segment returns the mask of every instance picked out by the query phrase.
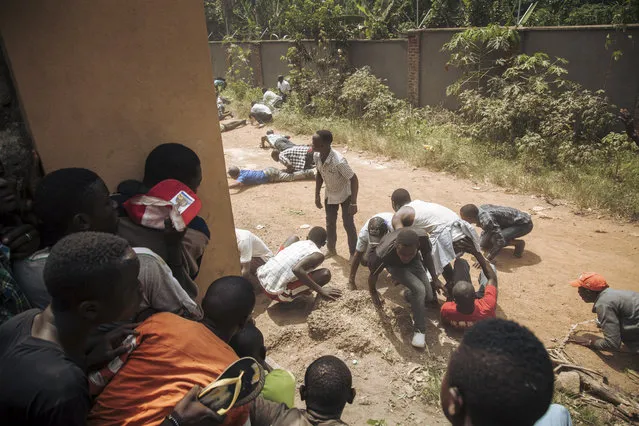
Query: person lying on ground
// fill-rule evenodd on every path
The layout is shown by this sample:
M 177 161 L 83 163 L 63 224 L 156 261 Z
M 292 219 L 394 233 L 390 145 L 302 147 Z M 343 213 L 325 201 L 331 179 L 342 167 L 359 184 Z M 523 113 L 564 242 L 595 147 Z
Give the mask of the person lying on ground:
M 120 184 L 117 189 L 118 193 L 112 197 L 118 202 L 120 217 L 120 224 L 118 228 L 118 234 L 128 240 L 133 247 L 147 247 L 162 258 L 171 268 L 175 277 L 190 296 L 195 299 L 200 289 L 194 281 L 199 272 L 203 255 L 210 239 L 210 231 L 206 222 L 201 216 L 197 216 L 188 223 L 186 231 L 179 246 L 180 250 L 180 256 L 173 258 L 173 252 L 167 244 L 166 236 L 163 231 L 143 226 L 133 221 L 122 207 L 125 201 L 136 195 L 145 194 L 159 183 L 168 179 L 176 180 L 184 184 L 192 191 L 196 193 L 202 181 L 202 170 L 199 157 L 193 150 L 179 143 L 168 143 L 159 145 L 150 152 L 146 159 L 143 182 L 128 180 Z
M 302 241 L 291 239 L 287 240 L 284 248 L 257 270 L 257 276 L 262 287 L 267 296 L 273 300 L 280 302 L 290 302 L 303 294 L 309 294 L 312 290 L 328 300 L 334 300 L 342 295 L 341 290 L 325 286 L 331 281 L 331 272 L 326 268 L 317 269 L 326 259 L 320 250 L 326 243 L 326 232 L 324 228 L 315 227 L 310 230 L 306 240 Z
M 410 302 L 413 316 L 414 330 L 412 345 L 418 348 L 424 348 L 426 327 L 425 316 L 425 303 L 435 300 L 433 291 L 426 270 L 434 271 L 430 241 L 426 232 L 422 229 L 409 227 L 400 229 L 387 234 L 383 237 L 376 248 L 371 253 L 369 259 L 369 267 L 370 273 L 368 281 L 370 294 L 373 302 L 377 307 L 383 305 L 376 287 L 379 275 L 385 267 L 394 280 L 408 289 L 407 298 Z M 443 288 L 440 282 L 435 278 L 438 289 Z M 372 242 L 377 239 L 370 236 Z
M 87 355 L 86 350 L 89 334 L 101 324 L 129 318 L 139 306 L 140 294 L 138 277 L 139 265 L 136 255 L 124 239 L 105 233 L 81 232 L 64 237 L 52 249 L 44 271 L 45 282 L 51 297 L 51 303 L 44 311 L 32 309 L 14 317 L 0 327 L 0 416 L 6 424 L 17 425 L 77 426 L 85 425 L 91 402 L 88 389 L 87 368 L 109 360 L 127 350 L 118 341 L 109 341 L 97 346 Z M 217 419 L 217 415 L 197 401 L 198 387 L 185 388 L 166 412 L 181 420 L 180 425 L 194 425 L 206 418 Z M 162 426 L 174 426 L 172 420 L 160 420 Z M 143 410 L 131 407 L 131 411 L 139 414 Z
M 242 329 L 252 313 L 255 303 L 255 297 L 252 286 L 249 281 L 237 276 L 227 276 L 212 282 L 202 301 L 204 316 L 201 322 L 190 321 L 170 313 L 159 313 L 149 318 L 136 329 L 138 334 L 134 347 L 119 369 L 97 397 L 89 414 L 88 425 L 92 426 L 157 424 L 171 412 L 171 408 L 185 392 L 195 386 L 206 386 L 215 379 L 238 358 L 228 343 L 237 332 Z M 226 415 L 223 424 L 243 426 L 248 418 L 248 406 L 235 407 Z M 93 385 L 102 380 L 92 380 Z M 136 409 L 144 406 L 144 411 Z
M 273 118 L 272 115 L 272 111 L 270 107 L 262 103 L 251 102 L 251 108 L 249 116 L 250 119 L 254 119 L 262 128 L 265 123 L 271 122 Z
M 257 268 L 263 265 L 273 256 L 272 252 L 262 240 L 250 231 L 235 228 L 236 239 L 240 256 L 241 270 L 241 275 L 259 288 L 259 282 L 256 275 Z
M 224 132 L 229 131 L 247 124 L 247 120 L 231 120 L 233 121 L 228 121 L 224 123 L 220 123 L 220 132 Z
M 264 149 L 267 148 L 275 149 L 281 152 L 281 151 L 298 146 L 290 140 L 290 136 L 287 136 L 279 134 L 275 134 L 273 130 L 269 129 L 266 133 L 266 135 L 261 137 L 260 142 L 260 148 Z
M 302 145 L 292 147 L 282 151 L 275 149 L 271 152 L 271 156 L 274 161 L 279 162 L 286 167 L 286 171 L 290 173 L 310 169 L 314 167 L 313 150 L 310 146 Z
M 51 251 L 51 247 L 64 237 L 77 232 L 91 231 L 117 234 L 119 222 L 114 203 L 109 197 L 109 191 L 100 177 L 92 171 L 81 168 L 68 168 L 55 171 L 45 176 L 38 186 L 34 199 L 34 212 L 41 222 L 41 230 L 45 247 L 27 258 L 15 263 L 15 278 L 35 308 L 44 309 L 51 301 L 51 296 L 46 288 L 44 273 Z M 134 313 L 136 317 L 162 311 L 171 312 L 191 318 L 200 319 L 202 312 L 198 305 L 186 292 L 172 274 L 171 270 L 162 258 L 149 249 L 142 247 L 134 247 L 140 266 L 139 276 L 142 298 L 139 306 Z M 167 232 L 167 246 L 175 258 L 180 254 L 179 241 L 172 233 Z
M 492 263 L 501 250 L 505 247 L 511 245 L 515 247 L 514 254 L 515 257 L 522 257 L 525 246 L 525 241 L 518 239 L 532 232 L 533 226 L 531 215 L 514 208 L 487 204 L 478 207 L 473 204 L 467 204 L 460 209 L 460 214 L 463 219 L 470 223 L 475 224 L 483 229 L 480 239 L 480 247 L 488 252 L 487 257 L 488 261 Z
M 219 121 L 223 120 L 228 117 L 232 117 L 234 115 L 230 112 L 226 112 L 225 109 L 225 103 L 224 99 L 220 96 L 218 94 L 216 103 L 217 105 L 218 113 L 218 117 Z
M 261 397 L 252 402 L 250 416 L 251 426 L 284 426 L 301 425 L 333 426 L 346 425 L 341 419 L 345 405 L 353 403 L 356 393 L 352 386 L 352 376 L 350 370 L 344 362 L 336 357 L 328 355 L 317 358 L 305 371 L 304 384 L 300 386 L 300 397 L 306 404 L 306 410 L 294 408 L 289 408 L 284 404 L 279 404 L 268 401 Z
M 433 258 L 437 275 L 442 274 L 450 288 L 454 278 L 453 269 L 451 265 L 452 261 L 464 253 L 455 250 L 455 243 L 465 238 L 470 238 L 479 249 L 479 239 L 475 230 L 468 222 L 460 219 L 455 212 L 439 204 L 416 200 L 412 200 L 407 190 L 401 188 L 394 191 L 391 197 L 392 207 L 396 213 L 393 219 L 393 229 L 399 229 L 404 226 L 411 226 L 423 229 L 428 233 L 433 249 Z
M 493 267 L 469 240 L 462 240 L 461 250 L 472 254 L 480 265 L 482 269 L 479 279 L 480 287 L 479 292 L 475 292 L 470 274 L 470 266 L 465 259 L 456 259 L 454 266 L 454 285 L 451 292 L 453 300 L 443 304 L 441 308 L 441 318 L 443 323 L 456 328 L 470 328 L 478 321 L 496 317 L 497 295 L 497 275 Z
M 357 232 L 353 216 L 358 212 L 357 201 L 359 189 L 359 179 L 342 155 L 332 148 L 333 134 L 327 130 L 319 130 L 312 138 L 312 144 L 314 155 L 314 162 L 317 168 L 315 195 L 315 204 L 318 209 L 322 209 L 321 191 L 322 185 L 325 185 L 325 192 L 324 203 L 326 207 L 326 227 L 328 234 L 327 247 L 328 251 L 327 255 L 332 256 L 336 254 L 337 231 L 336 233 L 338 209 L 342 208 L 342 220 L 347 236 L 349 255 L 353 256 L 356 250 Z
M 264 386 L 260 394 L 265 400 L 274 402 L 284 404 L 289 408 L 293 408 L 294 404 L 296 385 L 296 380 L 292 373 L 286 370 L 278 368 L 274 369 L 266 362 L 266 351 L 263 335 L 253 322 L 249 321 L 243 329 L 239 332 L 230 340 L 229 344 L 240 358 L 247 357 L 253 358 L 261 364 L 266 372 Z
M 544 346 L 532 332 L 514 322 L 500 319 L 486 319 L 467 330 L 459 346 L 451 355 L 447 371 L 442 380 L 440 395 L 442 411 L 453 426 L 478 426 L 482 425 L 501 426 L 533 426 L 547 411 L 552 400 L 554 388 L 554 376 L 552 363 Z
M 572 336 L 568 342 L 576 343 L 598 351 L 619 351 L 623 342 L 632 353 L 639 353 L 639 293 L 632 291 L 610 289 L 604 277 L 594 272 L 583 273 L 577 280 L 570 283 L 574 287 L 578 287 L 578 293 L 584 302 L 594 304 L 592 312 L 597 314 L 597 323 L 604 333 L 604 338 L 594 339 L 581 336 Z
M 290 84 L 287 80 L 285 80 L 283 75 L 279 75 L 278 78 L 277 87 L 280 94 L 283 102 L 286 102 L 287 98 L 291 92 L 292 90 Z
M 355 278 L 360 264 L 367 267 L 370 253 L 379 243 L 370 243 L 370 235 L 380 239 L 389 232 L 393 232 L 392 223 L 393 213 L 379 213 L 369 219 L 360 230 L 358 237 L 355 253 L 351 262 L 351 267 L 349 277 L 349 287 L 356 290 Z
M 247 186 L 252 186 L 269 183 L 290 182 L 298 180 L 309 180 L 315 178 L 315 170 L 311 169 L 290 173 L 271 167 L 260 170 L 240 169 L 236 166 L 231 166 L 227 172 L 230 177 L 236 180 L 236 182 L 229 184 L 229 189 L 232 189 Z

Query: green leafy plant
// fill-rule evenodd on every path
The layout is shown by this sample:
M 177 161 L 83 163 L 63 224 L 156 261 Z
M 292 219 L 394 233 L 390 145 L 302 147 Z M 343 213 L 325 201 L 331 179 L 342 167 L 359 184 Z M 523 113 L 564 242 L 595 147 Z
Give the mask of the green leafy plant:
M 372 74 L 369 67 L 362 67 L 346 78 L 342 86 L 341 93 L 338 99 L 341 105 L 341 109 L 345 112 L 346 116 L 352 120 L 364 119 L 365 121 L 374 125 L 380 125 L 400 106 L 401 102 L 397 100 L 388 87 L 379 79 Z

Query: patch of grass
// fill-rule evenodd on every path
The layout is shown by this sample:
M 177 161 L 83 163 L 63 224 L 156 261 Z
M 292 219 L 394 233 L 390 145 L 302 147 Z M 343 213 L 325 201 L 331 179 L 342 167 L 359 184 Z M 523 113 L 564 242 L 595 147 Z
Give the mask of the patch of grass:
M 579 399 L 560 390 L 556 390 L 553 399 L 554 403 L 562 405 L 568 408 L 570 412 L 574 425 L 594 425 L 592 426 L 614 425 L 615 421 L 608 421 L 602 416 L 606 413 L 599 413 L 597 409 L 583 402 Z
M 476 142 L 462 135 L 460 127 L 455 123 L 453 114 L 445 111 L 430 110 L 428 116 L 422 122 L 414 123 L 396 122 L 400 119 L 389 119 L 383 126 L 372 123 L 363 123 L 337 117 L 310 117 L 285 108 L 275 116 L 275 126 L 300 134 L 309 135 L 322 128 L 329 129 L 333 132 L 335 142 L 386 156 L 405 160 L 414 166 L 422 166 L 437 171 L 444 171 L 463 178 L 470 178 L 479 182 L 488 182 L 505 187 L 555 198 L 561 198 L 575 203 L 578 208 L 605 209 L 616 215 L 633 220 L 639 220 L 639 156 L 632 154 L 625 157 L 618 177 L 612 177 L 606 164 L 587 166 L 567 166 L 561 169 L 538 167 L 533 170 L 526 163 L 519 161 L 501 146 Z
M 441 368 L 428 368 L 428 373 L 425 384 L 422 390 L 422 395 L 426 402 L 434 404 L 439 406 L 440 398 L 440 393 L 442 382 L 443 377 L 445 373 L 446 365 Z

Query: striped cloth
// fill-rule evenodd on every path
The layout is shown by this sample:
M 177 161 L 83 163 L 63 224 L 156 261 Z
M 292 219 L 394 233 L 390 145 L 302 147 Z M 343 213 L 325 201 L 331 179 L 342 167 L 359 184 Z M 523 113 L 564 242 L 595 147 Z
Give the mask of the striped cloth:
M 314 153 L 314 158 L 318 173 L 320 173 L 324 181 L 325 187 L 325 198 L 327 204 L 342 204 L 351 194 L 351 189 L 350 180 L 355 174 L 344 157 L 332 148 L 325 161 L 322 161 L 319 153 Z

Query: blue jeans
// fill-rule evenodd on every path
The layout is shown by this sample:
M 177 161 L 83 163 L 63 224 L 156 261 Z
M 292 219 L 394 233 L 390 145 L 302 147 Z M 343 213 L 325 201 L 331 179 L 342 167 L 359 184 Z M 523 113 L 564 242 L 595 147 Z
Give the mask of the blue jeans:
M 556 404 L 551 404 L 546 414 L 535 423 L 534 426 L 572 426 L 571 416 L 568 410 L 564 406 Z
M 395 280 L 406 287 L 410 290 L 410 300 L 415 330 L 424 333 L 426 328 L 425 313 L 426 313 L 425 302 L 433 300 L 433 292 L 425 270 L 421 260 L 420 256 L 416 256 L 410 263 L 402 266 L 387 267 L 388 271 Z

